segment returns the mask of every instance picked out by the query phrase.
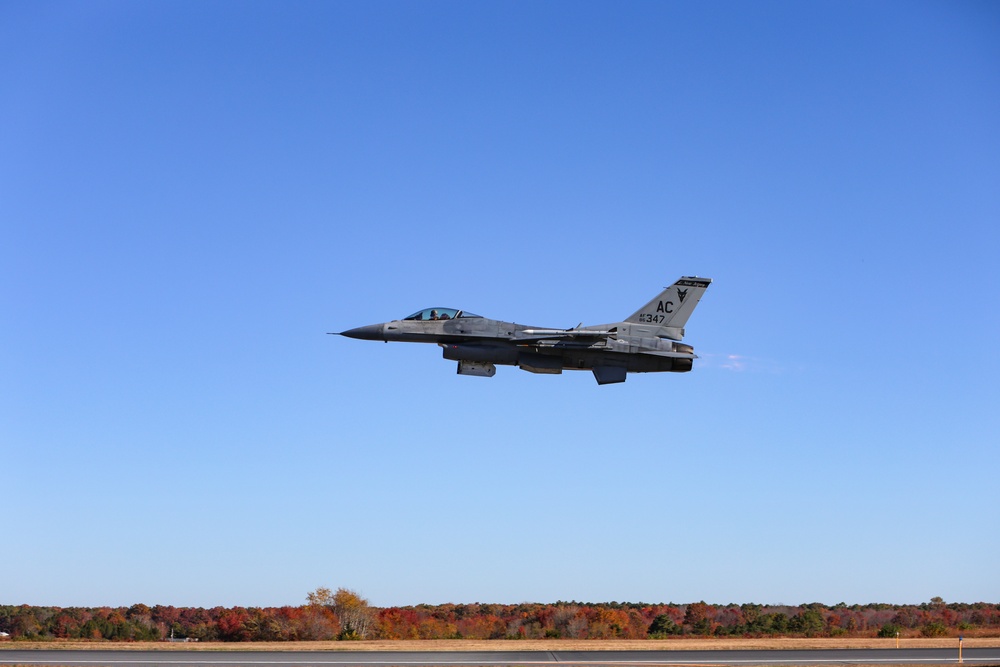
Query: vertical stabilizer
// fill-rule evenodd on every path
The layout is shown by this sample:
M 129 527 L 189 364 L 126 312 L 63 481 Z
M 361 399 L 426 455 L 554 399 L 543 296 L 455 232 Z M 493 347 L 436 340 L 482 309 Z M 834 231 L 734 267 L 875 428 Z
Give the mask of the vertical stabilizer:
M 642 308 L 624 321 L 630 323 L 656 326 L 664 329 L 663 336 L 670 338 L 678 338 L 676 331 L 683 335 L 683 328 L 700 299 L 711 282 L 711 279 L 695 277 L 682 277 L 659 294 Z

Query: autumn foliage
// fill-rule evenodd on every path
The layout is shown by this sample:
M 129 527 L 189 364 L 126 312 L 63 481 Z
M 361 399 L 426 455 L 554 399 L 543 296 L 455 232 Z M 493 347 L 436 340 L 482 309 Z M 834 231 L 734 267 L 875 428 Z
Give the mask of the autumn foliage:
M 376 608 L 354 591 L 342 588 L 334 592 L 321 587 L 308 595 L 306 605 L 264 608 L 218 607 L 209 609 L 137 604 L 127 608 L 68 608 L 0 605 L 0 631 L 8 632 L 13 640 L 52 639 L 80 639 L 126 641 L 160 640 L 169 637 L 228 642 L 351 639 L 533 639 L 556 638 L 579 639 L 664 639 L 681 636 L 884 636 L 930 636 L 1000 634 L 1000 604 L 946 604 L 938 599 L 922 605 L 826 605 L 815 603 L 796 606 L 714 605 L 703 602 L 675 604 L 557 602 L 552 604 L 453 604 Z

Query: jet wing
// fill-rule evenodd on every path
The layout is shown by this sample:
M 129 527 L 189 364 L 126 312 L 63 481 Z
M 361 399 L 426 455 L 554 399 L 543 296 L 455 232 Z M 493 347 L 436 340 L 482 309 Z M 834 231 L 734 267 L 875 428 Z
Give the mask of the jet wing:
M 602 339 L 614 334 L 616 330 L 599 330 L 574 328 L 565 330 L 559 329 L 526 329 L 516 332 L 514 336 L 514 341 L 522 341 L 552 339 Z

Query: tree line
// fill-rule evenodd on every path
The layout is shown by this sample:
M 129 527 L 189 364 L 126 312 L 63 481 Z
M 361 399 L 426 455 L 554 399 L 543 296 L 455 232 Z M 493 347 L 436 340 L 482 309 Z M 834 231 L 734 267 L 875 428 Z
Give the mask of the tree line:
M 508 604 L 441 604 L 378 608 L 352 590 L 319 588 L 308 594 L 304 605 L 277 607 L 223 607 L 203 608 L 137 604 L 127 607 L 58 607 L 0 605 L 0 632 L 7 632 L 12 640 L 74 639 L 124 641 L 153 641 L 167 638 L 230 642 L 386 639 L 665 639 L 684 636 L 750 637 L 783 636 L 827 637 L 846 636 L 862 637 L 995 635 L 1000 631 L 1000 603 L 945 603 L 939 597 L 920 605 L 867 604 L 859 605 L 809 603 L 795 606 L 748 604 L 717 605 L 701 602 L 678 604 L 564 602 Z

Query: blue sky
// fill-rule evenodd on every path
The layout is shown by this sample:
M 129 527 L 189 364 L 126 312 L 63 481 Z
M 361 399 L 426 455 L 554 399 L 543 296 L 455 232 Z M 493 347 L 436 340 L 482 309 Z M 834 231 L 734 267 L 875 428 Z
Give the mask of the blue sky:
M 895 602 L 999 600 L 1000 320 L 1000 9 L 990 2 L 480 2 L 270 3 L 7 2 L 0 9 L 0 481 L 3 492 L 0 604 L 299 605 L 316 586 L 351 586 L 378 605 L 524 601 Z M 632 375 L 625 384 L 597 387 L 590 372 L 541 377 L 503 366 L 492 379 L 458 376 L 436 347 L 353 341 L 325 334 L 443 305 L 533 325 L 559 327 L 621 320 L 682 274 L 715 279 L 686 330 L 701 359 L 692 373 Z

